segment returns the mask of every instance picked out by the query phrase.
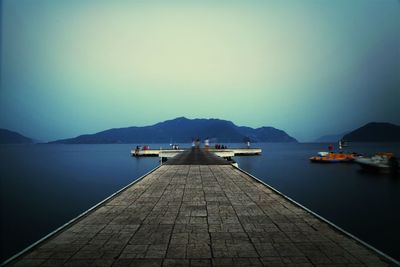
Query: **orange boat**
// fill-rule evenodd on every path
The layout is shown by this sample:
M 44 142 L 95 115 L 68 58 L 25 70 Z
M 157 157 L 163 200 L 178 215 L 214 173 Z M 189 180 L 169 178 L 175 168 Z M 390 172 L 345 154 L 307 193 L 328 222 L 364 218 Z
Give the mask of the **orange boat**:
M 340 163 L 351 162 L 355 160 L 355 158 L 354 154 L 340 153 L 335 153 L 331 152 L 323 156 L 314 156 L 310 158 L 311 163 L 312 162 L 323 163 Z

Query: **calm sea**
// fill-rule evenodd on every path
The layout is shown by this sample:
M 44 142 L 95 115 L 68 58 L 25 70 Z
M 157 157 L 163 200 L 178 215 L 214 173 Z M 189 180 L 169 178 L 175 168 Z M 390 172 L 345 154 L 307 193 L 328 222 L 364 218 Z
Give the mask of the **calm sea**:
M 158 158 L 130 158 L 130 150 L 135 145 L 0 145 L 1 239 L 1 262 L 83 212 L 119 189 L 133 181 L 158 165 Z M 393 257 L 400 260 L 400 178 L 383 175 L 377 175 L 361 172 L 356 164 L 311 164 L 307 158 L 319 151 L 325 151 L 329 144 L 295 144 L 269 143 L 253 145 L 264 149 L 261 156 L 236 157 L 239 166 L 320 215 Z M 366 154 L 372 154 L 379 151 L 392 151 L 400 156 L 400 144 L 352 144 L 348 150 Z M 239 147 L 243 144 L 230 144 L 229 147 Z M 151 145 L 156 148 L 168 145 Z

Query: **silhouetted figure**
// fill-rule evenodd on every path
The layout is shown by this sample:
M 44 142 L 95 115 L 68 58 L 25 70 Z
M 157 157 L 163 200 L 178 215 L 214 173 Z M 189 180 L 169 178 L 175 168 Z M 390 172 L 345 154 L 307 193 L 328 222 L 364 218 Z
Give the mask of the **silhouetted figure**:
M 329 152 L 333 152 L 334 147 L 332 147 L 334 146 L 330 144 L 328 147 Z
M 137 145 L 135 151 L 135 155 L 138 155 L 140 151 L 140 147 L 141 146 Z
M 205 150 L 208 151 L 209 147 L 209 139 L 207 136 L 206 139 L 204 141 Z
M 200 146 L 200 138 L 197 138 L 195 142 L 195 148 L 199 148 Z

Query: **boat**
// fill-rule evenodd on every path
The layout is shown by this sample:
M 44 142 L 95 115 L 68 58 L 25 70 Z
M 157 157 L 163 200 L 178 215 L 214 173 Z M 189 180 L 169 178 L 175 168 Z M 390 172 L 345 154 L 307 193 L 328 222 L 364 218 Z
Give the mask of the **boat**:
M 381 152 L 371 157 L 360 157 L 355 160 L 355 162 L 359 164 L 362 168 L 363 170 L 375 172 L 388 173 L 395 173 L 399 172 L 399 162 L 397 158 L 395 157 L 393 153 L 389 152 Z
M 355 155 L 354 154 L 342 153 L 336 153 L 332 152 L 328 153 L 322 153 L 320 151 L 318 156 L 309 157 L 311 162 L 322 163 L 343 163 L 350 162 L 354 161 L 355 157 Z

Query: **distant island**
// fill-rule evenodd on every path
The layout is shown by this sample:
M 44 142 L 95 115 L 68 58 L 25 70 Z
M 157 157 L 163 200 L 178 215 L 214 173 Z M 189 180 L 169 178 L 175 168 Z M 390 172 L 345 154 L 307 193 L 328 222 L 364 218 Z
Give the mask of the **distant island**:
M 393 124 L 389 123 L 375 122 L 371 122 L 343 136 L 343 140 L 354 142 L 400 142 L 400 126 Z
M 271 127 L 266 127 L 254 128 L 242 126 L 237 126 L 230 121 L 217 119 L 190 119 L 183 117 L 173 119 L 158 123 L 150 126 L 138 127 L 115 128 L 92 134 L 81 135 L 77 137 L 53 141 L 48 143 L 65 144 L 83 144 L 138 143 L 186 143 L 191 142 L 193 138 L 199 137 L 203 139 L 207 137 L 213 142 L 227 143 L 232 142 L 243 142 L 248 140 L 252 142 L 297 142 L 297 140 L 281 130 Z
M 0 129 L 0 144 L 26 144 L 33 143 L 33 139 L 27 137 L 22 135 L 19 133 L 5 129 Z

